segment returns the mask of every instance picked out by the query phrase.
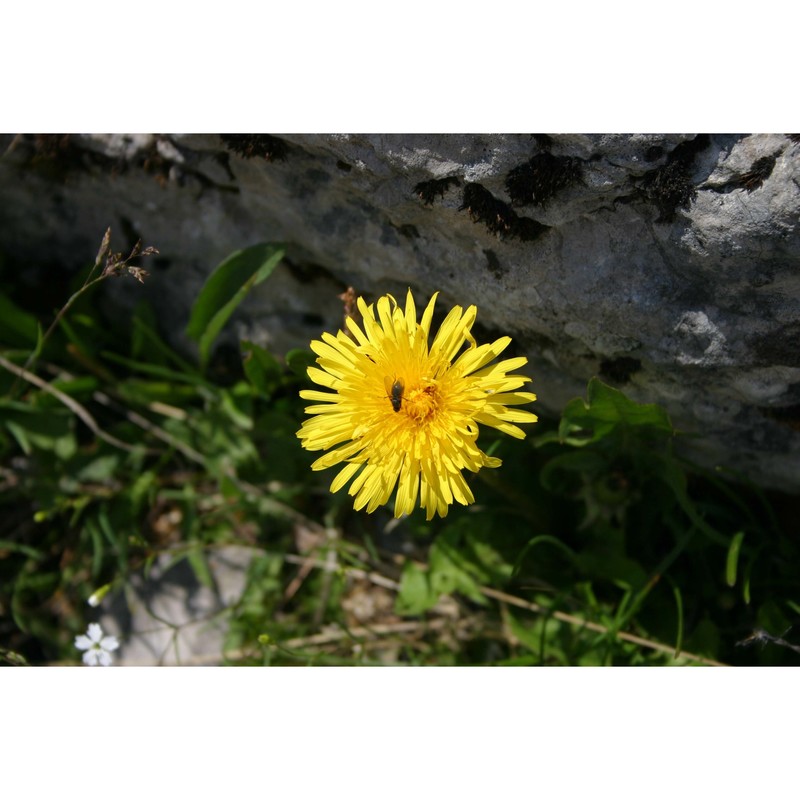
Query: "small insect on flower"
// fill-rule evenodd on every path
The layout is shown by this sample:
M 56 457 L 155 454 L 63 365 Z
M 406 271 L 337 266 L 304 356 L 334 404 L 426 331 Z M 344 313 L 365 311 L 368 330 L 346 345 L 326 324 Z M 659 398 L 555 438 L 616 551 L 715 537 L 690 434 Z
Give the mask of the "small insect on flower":
M 390 294 L 382 297 L 373 306 L 358 298 L 361 326 L 350 316 L 345 321 L 349 333 L 325 334 L 310 344 L 319 365 L 308 369 L 310 379 L 330 391 L 302 390 L 301 398 L 316 402 L 305 409 L 311 416 L 296 434 L 306 450 L 329 450 L 311 465 L 315 471 L 343 463 L 330 488 L 334 493 L 348 484 L 355 508 L 372 512 L 389 501 L 396 488 L 394 516 L 411 513 L 419 501 L 429 520 L 437 513 L 444 518 L 453 502 L 469 506 L 475 499 L 461 471 L 499 467 L 501 460 L 485 454 L 477 445 L 480 425 L 490 426 L 519 439 L 526 435 L 519 425 L 538 421 L 534 413 L 512 407 L 536 401 L 536 394 L 518 390 L 531 380 L 527 376 L 509 373 L 528 362 L 523 356 L 492 363 L 512 340 L 507 336 L 479 346 L 470 332 L 477 316 L 476 306 L 453 308 L 429 343 L 436 293 L 430 300 L 419 322 L 413 297 L 409 289 L 404 311 Z
M 395 412 L 399 412 L 401 408 L 402 404 L 403 393 L 405 388 L 404 381 L 399 378 L 393 381 L 387 376 L 384 381 L 387 394 L 391 402 L 392 407 Z

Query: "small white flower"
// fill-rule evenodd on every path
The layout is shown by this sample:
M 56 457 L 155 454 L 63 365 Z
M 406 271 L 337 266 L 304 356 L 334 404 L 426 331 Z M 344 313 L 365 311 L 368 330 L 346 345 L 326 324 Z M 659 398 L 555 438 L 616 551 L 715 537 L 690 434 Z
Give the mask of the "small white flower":
M 80 635 L 75 638 L 75 647 L 81 650 L 85 650 L 82 657 L 84 663 L 88 666 L 109 666 L 112 662 L 111 652 L 119 648 L 119 643 L 115 636 L 104 636 L 101 626 L 96 623 L 90 623 L 86 635 Z

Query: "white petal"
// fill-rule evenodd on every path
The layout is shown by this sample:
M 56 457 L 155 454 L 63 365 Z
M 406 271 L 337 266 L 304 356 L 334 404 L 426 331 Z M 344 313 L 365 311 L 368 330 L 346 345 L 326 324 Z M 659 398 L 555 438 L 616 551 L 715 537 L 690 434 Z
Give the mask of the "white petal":
M 89 666 L 93 666 L 97 665 L 97 650 L 91 649 L 93 650 L 87 650 L 83 655 L 82 659 L 85 665 Z
M 84 635 L 80 635 L 75 637 L 75 648 L 82 650 L 86 650 L 92 647 L 93 645 L 92 641 L 88 637 Z
M 90 623 L 87 630 L 87 634 L 89 638 L 92 642 L 99 643 L 103 636 L 103 632 L 101 626 L 97 623 Z
M 119 647 L 119 643 L 116 637 L 112 635 L 104 637 L 100 643 L 101 648 L 105 650 L 110 652 L 115 650 Z
M 100 666 L 110 666 L 112 662 L 112 656 L 107 652 L 103 650 L 99 650 L 97 658 Z

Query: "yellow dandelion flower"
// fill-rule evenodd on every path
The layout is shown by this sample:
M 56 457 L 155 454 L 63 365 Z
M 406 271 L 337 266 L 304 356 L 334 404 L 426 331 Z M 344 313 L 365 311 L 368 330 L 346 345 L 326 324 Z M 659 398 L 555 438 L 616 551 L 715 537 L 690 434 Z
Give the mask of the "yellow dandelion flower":
M 526 435 L 516 423 L 536 423 L 536 414 L 510 407 L 535 401 L 536 394 L 517 390 L 531 380 L 527 376 L 507 374 L 528 362 L 524 356 L 489 364 L 510 344 L 510 336 L 478 346 L 470 331 L 477 315 L 476 306 L 452 308 L 429 347 L 430 330 L 437 293 L 431 299 L 418 323 L 413 297 L 409 289 L 404 312 L 391 295 L 382 296 L 373 306 L 358 298 L 363 328 L 350 318 L 345 321 L 350 333 L 325 334 L 310 344 L 320 366 L 307 368 L 312 381 L 331 391 L 301 390 L 301 398 L 319 403 L 305 408 L 313 417 L 305 421 L 297 434 L 304 448 L 312 451 L 333 449 L 315 461 L 311 469 L 320 470 L 344 463 L 329 489 L 334 493 L 351 481 L 348 493 L 355 498 L 353 507 L 371 512 L 388 502 L 396 486 L 395 517 L 412 512 L 418 500 L 431 520 L 436 513 L 444 517 L 453 501 L 469 506 L 475 499 L 461 471 L 500 466 L 502 460 L 486 455 L 476 444 L 481 423 L 520 439 Z

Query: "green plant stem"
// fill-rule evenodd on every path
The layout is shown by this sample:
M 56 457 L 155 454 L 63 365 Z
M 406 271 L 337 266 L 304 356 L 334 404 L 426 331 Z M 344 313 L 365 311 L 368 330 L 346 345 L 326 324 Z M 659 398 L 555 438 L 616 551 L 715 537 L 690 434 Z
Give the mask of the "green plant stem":
M 0 365 L 19 378 L 23 379 L 55 397 L 81 419 L 96 436 L 111 445 L 129 452 L 136 452 L 141 449 L 118 439 L 102 430 L 96 421 L 87 409 L 75 400 L 24 368 L 14 364 L 0 355 Z
M 47 341 L 65 315 L 80 296 L 93 286 L 106 279 L 109 275 L 101 275 L 96 278 L 86 283 L 76 292 L 71 296 L 65 304 L 58 312 L 55 318 L 43 336 L 38 346 L 28 357 L 22 369 L 26 370 L 30 370 L 37 360 L 39 354 Z M 9 395 L 12 395 L 16 387 L 16 382 L 12 386 Z

